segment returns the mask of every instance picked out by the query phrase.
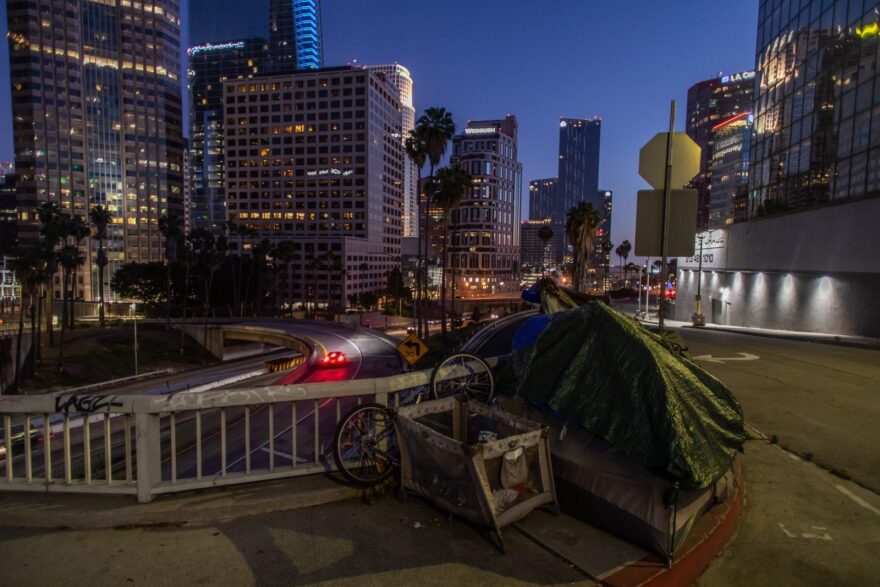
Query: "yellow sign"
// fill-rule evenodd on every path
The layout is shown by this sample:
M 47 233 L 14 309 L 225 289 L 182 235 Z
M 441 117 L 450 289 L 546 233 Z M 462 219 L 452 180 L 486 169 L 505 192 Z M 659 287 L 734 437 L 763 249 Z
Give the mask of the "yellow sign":
M 414 334 L 409 334 L 396 348 L 405 361 L 411 365 L 415 364 L 420 359 L 426 354 L 427 354 L 429 349 L 425 343 Z

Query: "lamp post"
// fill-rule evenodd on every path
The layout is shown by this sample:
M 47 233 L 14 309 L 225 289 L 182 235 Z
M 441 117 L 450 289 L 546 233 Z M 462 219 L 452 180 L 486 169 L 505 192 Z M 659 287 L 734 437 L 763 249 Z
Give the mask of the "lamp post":
M 697 280 L 697 293 L 695 297 L 695 312 L 692 316 L 692 322 L 694 327 L 705 327 L 705 318 L 701 310 L 701 284 L 703 255 L 703 242 L 707 235 L 705 234 L 701 234 L 697 236 L 699 243 L 698 273 Z M 708 235 L 711 236 L 711 230 Z
M 137 331 L 137 322 L 136 303 L 133 302 L 130 307 L 130 310 L 134 321 L 133 324 L 133 332 L 134 336 L 133 341 L 134 365 L 135 375 L 138 375 L 138 354 Z

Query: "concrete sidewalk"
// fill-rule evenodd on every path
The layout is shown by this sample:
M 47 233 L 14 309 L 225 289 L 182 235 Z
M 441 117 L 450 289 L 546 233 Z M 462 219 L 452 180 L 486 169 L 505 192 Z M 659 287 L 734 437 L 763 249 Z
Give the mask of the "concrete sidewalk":
M 872 348 L 880 349 L 880 339 L 854 336 L 783 330 L 723 325 L 708 323 L 703 327 L 694 327 L 692 322 L 664 319 L 664 325 L 670 328 L 690 328 L 710 331 L 727 332 L 809 342 Z M 656 314 L 650 314 L 647 319 L 637 318 L 641 322 L 648 325 L 658 325 L 658 319 Z

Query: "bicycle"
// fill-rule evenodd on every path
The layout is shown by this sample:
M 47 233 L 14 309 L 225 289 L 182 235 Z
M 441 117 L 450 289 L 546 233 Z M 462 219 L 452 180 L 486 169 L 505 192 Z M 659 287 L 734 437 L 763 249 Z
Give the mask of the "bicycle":
M 386 480 L 400 465 L 394 429 L 395 409 L 373 402 L 358 405 L 344 415 L 337 426 L 334 436 L 334 459 L 338 470 L 345 479 L 354 485 L 365 487 L 375 486 Z M 449 357 L 442 362 L 432 372 L 428 387 L 420 388 L 402 401 L 401 405 L 419 403 L 426 395 L 432 399 L 439 399 L 461 393 L 472 399 L 488 404 L 494 396 L 495 382 L 492 370 L 487 363 L 475 355 L 460 353 Z M 446 378 L 450 369 L 465 370 L 464 374 Z

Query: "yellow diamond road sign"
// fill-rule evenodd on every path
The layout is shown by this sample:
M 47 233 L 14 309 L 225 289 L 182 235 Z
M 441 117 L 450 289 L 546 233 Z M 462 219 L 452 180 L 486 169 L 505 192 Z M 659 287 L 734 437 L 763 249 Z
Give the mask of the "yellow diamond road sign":
M 426 344 L 414 334 L 410 334 L 398 345 L 397 349 L 401 356 L 411 365 L 415 364 L 420 359 L 428 352 L 428 348 Z
M 670 181 L 670 189 L 679 189 L 692 179 L 699 171 L 701 149 L 685 132 L 675 132 L 673 136 L 672 153 L 672 171 Z M 639 164 L 639 174 L 654 188 L 660 190 L 664 189 L 666 161 L 667 131 L 656 134 L 640 151 Z

